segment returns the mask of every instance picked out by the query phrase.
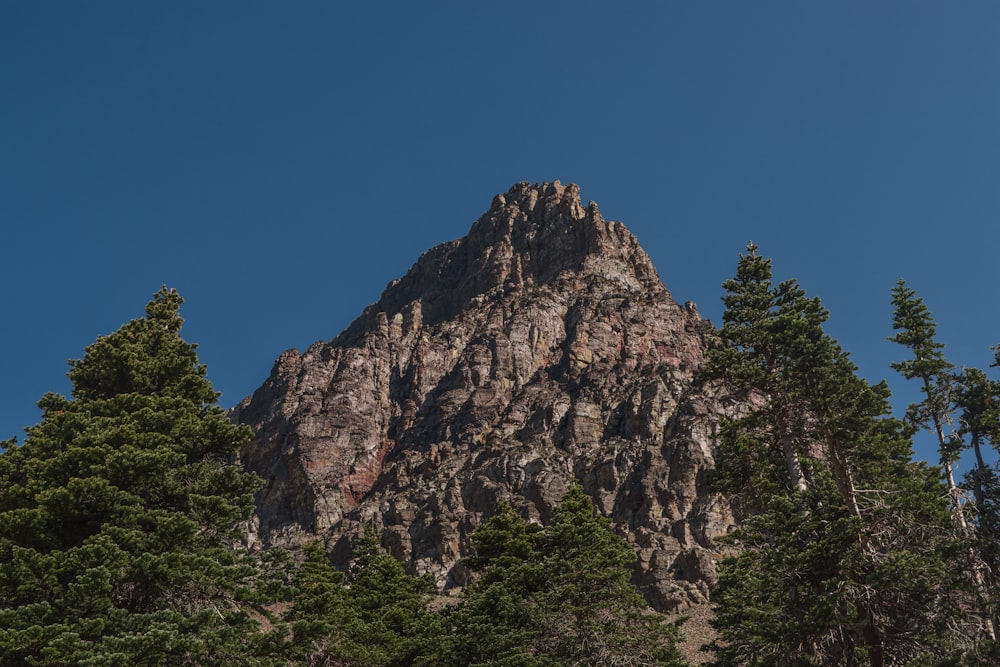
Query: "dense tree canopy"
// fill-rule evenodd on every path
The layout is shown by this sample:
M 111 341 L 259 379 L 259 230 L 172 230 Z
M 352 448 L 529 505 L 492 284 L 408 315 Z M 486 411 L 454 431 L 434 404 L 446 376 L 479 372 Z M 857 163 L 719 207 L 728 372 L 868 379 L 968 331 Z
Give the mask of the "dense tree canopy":
M 496 515 L 472 534 L 476 552 L 467 564 L 480 574 L 466 592 L 460 605 L 445 617 L 449 634 L 441 649 L 426 665 L 624 665 L 635 666 L 684 664 L 676 648 L 678 628 L 661 615 L 651 611 L 630 580 L 630 566 L 637 556 L 630 545 L 613 531 L 608 520 L 596 514 L 592 501 L 578 485 L 573 485 L 556 508 L 548 525 L 541 527 L 523 520 L 509 505 L 501 505 Z
M 247 664 L 258 629 L 255 599 L 270 586 L 259 563 L 239 547 L 259 481 L 230 462 L 250 432 L 229 422 L 191 344 L 181 339 L 180 295 L 164 287 L 146 307 L 146 318 L 136 319 L 88 347 L 82 359 L 71 362 L 72 399 L 50 393 L 41 399 L 42 421 L 28 430 L 26 442 L 0 456 L 0 663 L 7 665 L 161 665 Z
M 429 580 L 408 575 L 400 563 L 382 551 L 374 534 L 370 529 L 356 544 L 355 558 L 349 583 L 344 574 L 334 569 L 320 543 L 315 542 L 305 546 L 305 559 L 295 577 L 296 592 L 287 618 L 292 622 L 292 637 L 287 655 L 306 665 L 337 665 L 355 667 L 392 667 L 418 664 L 419 657 L 432 650 L 440 634 L 436 616 L 428 611 L 428 602 L 434 586 Z
M 736 277 L 724 284 L 726 309 L 718 343 L 708 354 L 707 377 L 722 381 L 751 400 L 750 413 L 722 425 L 716 485 L 738 498 L 746 520 L 730 541 L 740 552 L 725 561 L 714 597 L 721 640 L 714 645 L 717 665 L 897 665 L 948 657 L 971 640 L 960 610 L 967 582 L 961 569 L 962 546 L 950 527 L 948 497 L 934 470 L 911 462 L 910 429 L 890 416 L 886 383 L 871 385 L 859 377 L 846 352 L 822 330 L 828 312 L 793 281 L 772 284 L 770 262 L 751 244 L 740 258 Z

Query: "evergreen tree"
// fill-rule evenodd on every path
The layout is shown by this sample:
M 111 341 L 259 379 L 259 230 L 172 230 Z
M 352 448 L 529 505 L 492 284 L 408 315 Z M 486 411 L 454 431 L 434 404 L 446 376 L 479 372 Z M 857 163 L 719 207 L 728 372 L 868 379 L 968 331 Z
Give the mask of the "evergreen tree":
M 547 666 L 552 665 L 684 665 L 676 647 L 678 633 L 676 625 L 650 610 L 629 579 L 635 554 L 627 542 L 613 532 L 608 520 L 596 514 L 592 503 L 579 486 L 574 484 L 554 511 L 552 520 L 543 530 L 525 521 L 508 505 L 501 505 L 496 515 L 472 534 L 477 554 L 466 563 L 481 574 L 467 589 L 461 605 L 444 617 L 451 635 L 424 664 L 463 665 Z
M 646 603 L 631 582 L 631 566 L 637 558 L 633 548 L 612 529 L 610 520 L 597 514 L 591 500 L 578 484 L 574 484 L 555 508 L 550 522 L 539 535 L 539 549 L 546 587 L 534 596 L 539 611 L 542 633 L 535 641 L 539 653 L 554 658 L 558 665 L 682 665 L 683 661 L 675 647 L 678 635 L 676 626 L 666 621 L 662 615 L 650 613 Z
M 957 616 L 953 574 L 945 564 L 959 552 L 948 524 L 948 506 L 940 501 L 941 490 L 933 470 L 910 462 L 909 429 L 889 416 L 888 389 L 884 382 L 872 386 L 859 377 L 847 354 L 822 330 L 828 312 L 793 281 L 772 285 L 770 265 L 751 243 L 738 266 L 736 279 L 724 283 L 726 311 L 718 342 L 708 354 L 706 377 L 724 381 L 749 399 L 749 413 L 722 425 L 715 485 L 750 499 L 742 507 L 748 518 L 730 539 L 742 553 L 724 560 L 714 598 L 721 641 L 713 645 L 718 665 L 844 664 L 881 666 L 944 655 L 953 650 L 951 626 Z
M 164 287 L 147 306 L 145 315 L 87 347 L 83 359 L 71 362 L 72 399 L 49 393 L 40 400 L 41 422 L 28 430 L 26 442 L 0 456 L 0 663 L 7 665 L 170 665 L 253 664 L 259 630 L 261 596 L 278 583 L 239 546 L 260 481 L 230 462 L 250 430 L 229 423 L 192 345 L 181 339 L 180 295 Z
M 361 634 L 359 616 L 350 604 L 345 576 L 332 566 L 321 542 L 317 541 L 306 545 L 303 550 L 305 559 L 296 572 L 293 583 L 294 588 L 293 603 L 286 616 L 292 626 L 292 638 L 286 649 L 286 655 L 297 663 L 309 666 L 332 666 L 343 667 L 363 663 L 366 656 L 366 649 L 358 645 L 354 639 Z
M 910 405 L 907 411 L 907 419 L 916 427 L 930 430 L 936 435 L 941 464 L 951 497 L 956 524 L 965 532 L 967 528 L 961 502 L 961 493 L 955 481 L 954 466 L 961 454 L 962 440 L 947 433 L 949 425 L 954 423 L 952 410 L 955 381 L 952 371 L 954 367 L 943 356 L 944 345 L 936 340 L 936 326 L 929 310 L 916 292 L 900 280 L 892 291 L 893 327 L 898 333 L 888 339 L 910 349 L 913 359 L 889 364 L 907 380 L 919 379 L 924 398 L 921 402 Z
M 530 667 L 543 664 L 533 654 L 533 643 L 540 633 L 540 626 L 530 599 L 533 593 L 543 589 L 546 583 L 545 574 L 538 557 L 538 536 L 542 526 L 524 520 L 507 502 L 499 506 L 495 515 L 476 529 L 471 536 L 475 554 L 464 560 L 464 565 L 479 575 L 465 590 L 459 607 L 443 609 L 442 621 L 446 630 L 442 642 L 420 664 L 430 667 L 467 667 L 479 665 L 492 665 L 510 667 Z
M 813 354 L 818 355 L 828 351 L 813 350 L 816 322 L 825 320 L 825 313 L 817 300 L 807 300 L 799 287 L 791 280 L 776 286 L 772 283 L 771 261 L 757 254 L 757 247 L 750 243 L 737 268 L 736 277 L 725 282 L 723 326 L 710 353 L 713 377 L 723 379 L 756 407 L 745 418 L 723 424 L 729 455 L 720 461 L 716 481 L 720 489 L 745 502 L 747 511 L 763 510 L 772 494 L 785 490 L 805 490 L 812 472 L 803 464 L 811 455 L 802 391 L 802 360 Z M 813 330 L 803 333 L 800 329 L 810 326 Z M 774 396 L 782 396 L 780 401 L 769 400 Z
M 410 576 L 396 559 L 382 551 L 374 533 L 370 528 L 356 546 L 348 595 L 349 603 L 358 620 L 353 639 L 359 646 L 364 647 L 363 655 L 350 664 L 360 667 L 402 667 L 415 664 L 417 657 L 426 651 L 426 646 L 435 642 L 439 633 L 435 617 L 427 611 L 430 595 L 436 590 L 430 578 Z
M 923 400 L 908 407 L 907 418 L 914 427 L 932 431 L 936 437 L 944 479 L 948 486 L 955 523 L 961 536 L 974 539 L 976 547 L 971 549 L 965 563 L 971 576 L 973 587 L 979 600 L 976 606 L 983 617 L 990 637 L 995 638 L 998 625 L 989 592 L 996 573 L 997 516 L 993 512 L 998 491 L 995 471 L 985 460 L 982 449 L 989 442 L 996 423 L 995 414 L 1000 385 L 989 380 L 982 370 L 971 368 L 958 372 L 943 356 L 943 344 L 936 340 L 936 325 L 928 308 L 916 292 L 900 280 L 892 291 L 893 327 L 898 333 L 888 339 L 910 349 L 914 358 L 890 365 L 907 379 L 920 381 Z M 967 522 L 963 505 L 964 492 L 955 482 L 954 467 L 965 449 L 974 451 L 976 463 L 966 479 L 973 489 L 975 521 L 973 527 Z
M 297 664 L 337 667 L 400 667 L 413 664 L 439 640 L 439 627 L 436 616 L 427 610 L 430 594 L 435 588 L 428 578 L 409 576 L 398 561 L 381 551 L 377 540 L 370 529 L 357 543 L 350 584 L 342 573 L 333 568 L 320 542 L 308 543 L 304 549 L 305 558 L 292 580 L 295 591 L 286 619 L 291 622 L 292 634 L 285 655 Z
M 987 622 L 990 637 L 995 641 L 1000 623 L 1000 541 L 1000 476 L 996 464 L 987 459 L 986 448 L 993 448 L 993 462 L 1000 448 L 1000 382 L 991 379 L 980 369 L 966 368 L 956 377 L 955 406 L 958 411 L 959 427 L 957 437 L 974 453 L 974 465 L 965 478 L 965 484 L 972 489 L 974 504 L 973 520 L 975 557 L 972 570 L 981 600 L 979 607 Z

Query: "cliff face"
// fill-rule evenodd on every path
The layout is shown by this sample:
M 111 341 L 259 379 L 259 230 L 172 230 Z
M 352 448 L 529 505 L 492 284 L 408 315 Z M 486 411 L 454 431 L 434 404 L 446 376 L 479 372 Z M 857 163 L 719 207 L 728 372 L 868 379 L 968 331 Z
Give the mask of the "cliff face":
M 432 248 L 336 339 L 282 354 L 265 384 L 233 411 L 235 420 L 252 425 L 257 436 L 243 453 L 244 463 L 267 481 L 259 497 L 256 535 L 263 543 L 293 545 L 318 534 L 342 565 L 350 556 L 350 540 L 368 523 L 383 531 L 383 544 L 416 573 L 431 573 L 442 588 L 461 586 L 468 577 L 458 560 L 468 553 L 468 535 L 506 499 L 529 517 L 544 521 L 574 478 L 641 553 L 636 579 L 656 607 L 669 611 L 704 602 L 716 568 L 709 541 L 733 526 L 728 504 L 705 490 L 705 471 L 712 467 L 712 434 L 727 401 L 695 382 L 711 327 L 691 305 L 678 306 L 659 279 L 645 252 L 621 223 L 605 221 L 593 203 L 582 207 L 577 186 L 519 184 L 497 198 L 465 238 Z

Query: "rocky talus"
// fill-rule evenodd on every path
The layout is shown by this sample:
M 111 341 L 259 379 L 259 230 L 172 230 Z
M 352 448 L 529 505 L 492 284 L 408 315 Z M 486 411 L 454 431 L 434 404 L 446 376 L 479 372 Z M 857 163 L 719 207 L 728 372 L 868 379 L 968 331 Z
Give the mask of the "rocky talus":
M 581 205 L 577 186 L 518 184 L 497 198 L 464 238 L 432 248 L 336 339 L 280 355 L 266 383 L 234 410 L 234 419 L 252 426 L 257 436 L 243 451 L 243 461 L 267 481 L 258 503 L 256 538 L 263 544 L 295 545 L 319 535 L 340 566 L 350 559 L 352 539 L 369 524 L 383 533 L 383 545 L 416 573 L 430 573 L 443 591 L 464 585 L 468 575 L 459 560 L 468 553 L 470 532 L 507 500 L 528 517 L 544 522 L 570 483 L 577 479 L 599 508 L 636 547 L 640 557 L 635 579 L 658 609 L 674 612 L 705 603 L 717 569 L 711 539 L 730 530 L 735 521 L 725 500 L 706 491 L 705 474 L 713 465 L 713 433 L 720 416 L 733 408 L 726 399 L 695 381 L 712 328 L 692 304 L 678 305 L 661 282 L 646 253 L 621 223 L 604 220 L 595 204 Z

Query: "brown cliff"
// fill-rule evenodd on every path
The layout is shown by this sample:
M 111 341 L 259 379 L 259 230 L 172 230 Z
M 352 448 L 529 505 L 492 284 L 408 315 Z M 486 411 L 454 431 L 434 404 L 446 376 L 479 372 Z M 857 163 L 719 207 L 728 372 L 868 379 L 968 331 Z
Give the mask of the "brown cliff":
M 716 568 L 710 540 L 734 524 L 727 503 L 705 491 L 705 471 L 712 467 L 712 434 L 725 403 L 695 380 L 712 327 L 691 304 L 678 306 L 659 279 L 646 253 L 621 223 L 605 221 L 593 203 L 582 207 L 576 185 L 521 183 L 497 198 L 465 238 L 432 248 L 336 339 L 282 354 L 265 384 L 234 410 L 234 418 L 253 427 L 257 436 L 242 454 L 246 464 L 267 480 L 259 499 L 256 535 L 265 544 L 293 544 L 320 535 L 342 566 L 350 556 L 351 538 L 368 523 L 383 531 L 383 544 L 416 573 L 431 573 L 443 590 L 464 584 L 467 574 L 458 561 L 467 553 L 469 533 L 493 512 L 498 502 L 508 499 L 528 517 L 544 520 L 573 479 L 579 480 L 599 508 L 637 548 L 640 558 L 636 579 L 656 607 L 669 612 L 705 602 Z

